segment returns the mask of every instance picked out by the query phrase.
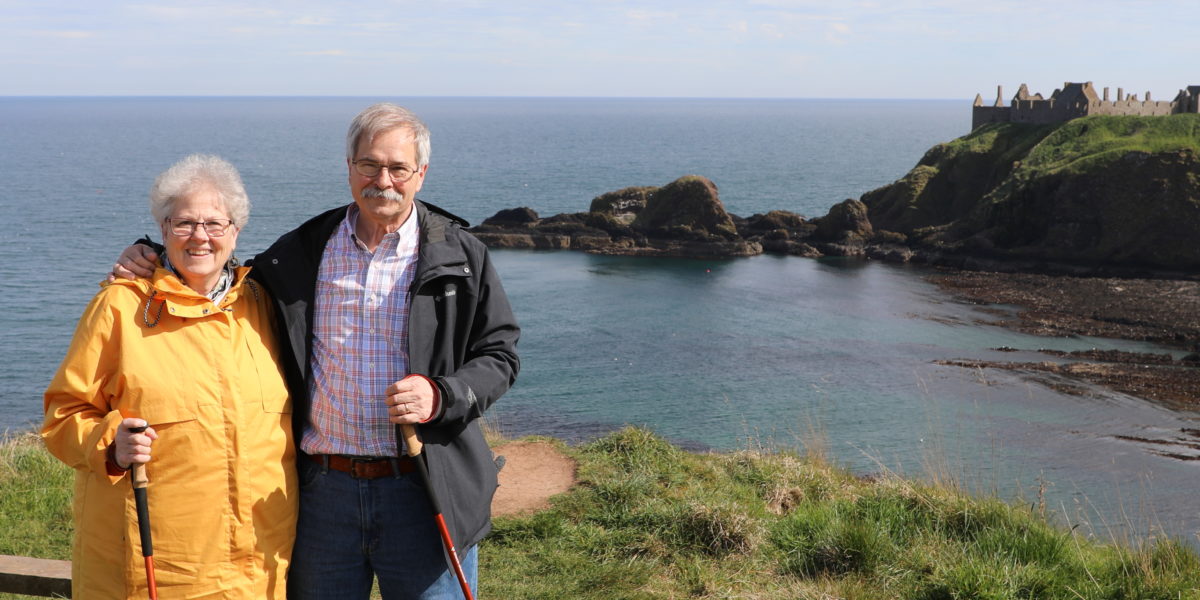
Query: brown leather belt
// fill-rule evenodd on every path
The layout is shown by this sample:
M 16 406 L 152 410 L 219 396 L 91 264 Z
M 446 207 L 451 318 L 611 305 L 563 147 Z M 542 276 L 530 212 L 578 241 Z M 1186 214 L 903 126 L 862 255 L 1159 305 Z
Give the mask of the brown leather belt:
M 416 468 L 411 457 L 385 458 L 363 458 L 340 455 L 308 455 L 312 461 L 332 469 L 350 474 L 351 477 L 359 479 L 372 479 L 410 473 Z

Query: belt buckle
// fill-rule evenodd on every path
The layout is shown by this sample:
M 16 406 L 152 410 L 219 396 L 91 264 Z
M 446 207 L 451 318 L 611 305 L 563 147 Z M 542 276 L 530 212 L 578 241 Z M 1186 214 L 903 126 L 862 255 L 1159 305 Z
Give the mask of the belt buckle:
M 370 471 L 370 466 L 377 462 L 377 459 L 350 458 L 350 474 L 352 478 L 361 479 L 371 479 L 374 474 Z M 362 466 L 362 470 L 360 472 L 360 466 Z

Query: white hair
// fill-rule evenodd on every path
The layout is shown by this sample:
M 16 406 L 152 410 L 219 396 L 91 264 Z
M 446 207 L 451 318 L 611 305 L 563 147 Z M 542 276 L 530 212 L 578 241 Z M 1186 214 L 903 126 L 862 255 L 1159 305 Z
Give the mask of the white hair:
M 426 125 L 413 113 L 407 109 L 392 103 L 382 102 L 367 107 L 354 118 L 347 133 L 347 160 L 354 160 L 361 139 L 372 140 L 376 135 L 396 129 L 405 128 L 411 132 L 417 147 L 416 157 L 418 169 L 428 164 L 430 156 L 430 134 Z
M 176 201 L 203 184 L 211 185 L 217 190 L 229 218 L 239 227 L 244 227 L 249 218 L 250 203 L 241 178 L 236 168 L 224 159 L 214 155 L 192 154 L 179 161 L 158 176 L 150 190 L 149 201 L 151 213 L 156 222 L 162 223 L 170 214 Z

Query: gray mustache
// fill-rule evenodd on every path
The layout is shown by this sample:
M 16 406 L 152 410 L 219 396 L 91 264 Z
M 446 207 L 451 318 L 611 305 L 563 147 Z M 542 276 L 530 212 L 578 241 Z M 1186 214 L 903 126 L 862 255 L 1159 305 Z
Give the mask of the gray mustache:
M 394 190 L 386 190 L 375 187 L 368 187 L 361 190 L 361 195 L 365 198 L 380 198 L 395 202 L 403 202 L 403 196 Z

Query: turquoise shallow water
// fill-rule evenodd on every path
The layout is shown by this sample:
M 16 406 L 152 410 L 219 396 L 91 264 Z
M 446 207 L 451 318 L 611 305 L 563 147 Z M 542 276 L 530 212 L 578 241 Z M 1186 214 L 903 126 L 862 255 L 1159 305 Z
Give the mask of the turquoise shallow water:
M 626 424 L 642 425 L 692 449 L 823 445 L 835 459 L 864 474 L 889 469 L 916 476 L 932 469 L 974 488 L 1016 498 L 1047 484 L 1049 503 L 1074 524 L 1083 518 L 1100 534 L 1145 534 L 1153 523 L 1195 544 L 1200 518 L 1188 500 L 1197 490 L 1194 464 L 1162 457 L 1128 438 L 1171 438 L 1198 418 L 1100 389 L 1079 397 L 1056 393 L 1042 374 L 970 370 L 933 364 L 937 359 L 1047 360 L 1037 349 L 1121 348 L 1161 352 L 1153 347 L 1099 339 L 1031 337 L 996 328 L 993 313 L 954 301 L 926 281 L 921 267 L 769 256 L 722 261 L 605 257 L 566 252 L 497 251 L 494 257 L 524 329 L 521 378 L 489 418 L 510 435 L 547 434 L 578 442 Z M 8 359 L 0 373 L 0 428 L 23 429 L 40 420 L 42 391 L 60 360 L 81 310 L 120 249 L 152 227 L 144 197 L 155 174 L 190 151 L 219 152 L 240 167 L 255 205 L 250 226 L 241 236 L 242 255 L 251 255 L 303 218 L 347 200 L 342 135 L 352 115 L 374 99 L 332 98 L 0 99 L 0 208 L 0 275 L 7 284 L 0 306 L 0 334 Z M 544 215 L 584 210 L 593 196 L 631 185 L 660 185 L 689 172 L 714 179 L 729 210 L 743 216 L 778 208 L 817 217 L 835 203 L 901 177 L 931 145 L 967 132 L 968 102 L 477 99 L 400 99 L 425 117 L 434 133 L 433 163 L 423 197 L 477 222 L 503 208 L 528 205 Z
M 698 450 L 755 447 L 818 447 L 859 473 L 893 472 L 953 479 L 968 488 L 1012 498 L 1034 498 L 1039 486 L 1046 485 L 1049 505 L 1102 535 L 1149 531 L 1152 522 L 1195 542 L 1196 514 L 1186 499 L 1196 490 L 1194 465 L 1154 454 L 1157 449 L 1195 453 L 1183 444 L 1153 446 L 1127 441 L 1132 438 L 1172 440 L 1197 423 L 1197 414 L 1173 412 L 1133 398 L 1096 389 L 1083 396 L 1062 395 L 1050 387 L 1056 380 L 1034 373 L 966 369 L 933 364 L 937 359 L 974 359 L 1023 362 L 1049 359 L 1037 349 L 1076 350 L 1099 347 L 1156 352 L 1153 346 L 1090 338 L 1048 338 L 1025 335 L 994 326 L 995 313 L 951 299 L 924 279 L 925 268 L 858 261 L 763 257 L 718 262 L 593 256 L 568 252 L 499 251 L 495 255 L 526 333 L 521 346 L 524 369 L 519 383 L 494 410 L 493 421 L 509 435 L 546 434 L 579 441 L 629 423 L 648 427 L 682 446 Z

